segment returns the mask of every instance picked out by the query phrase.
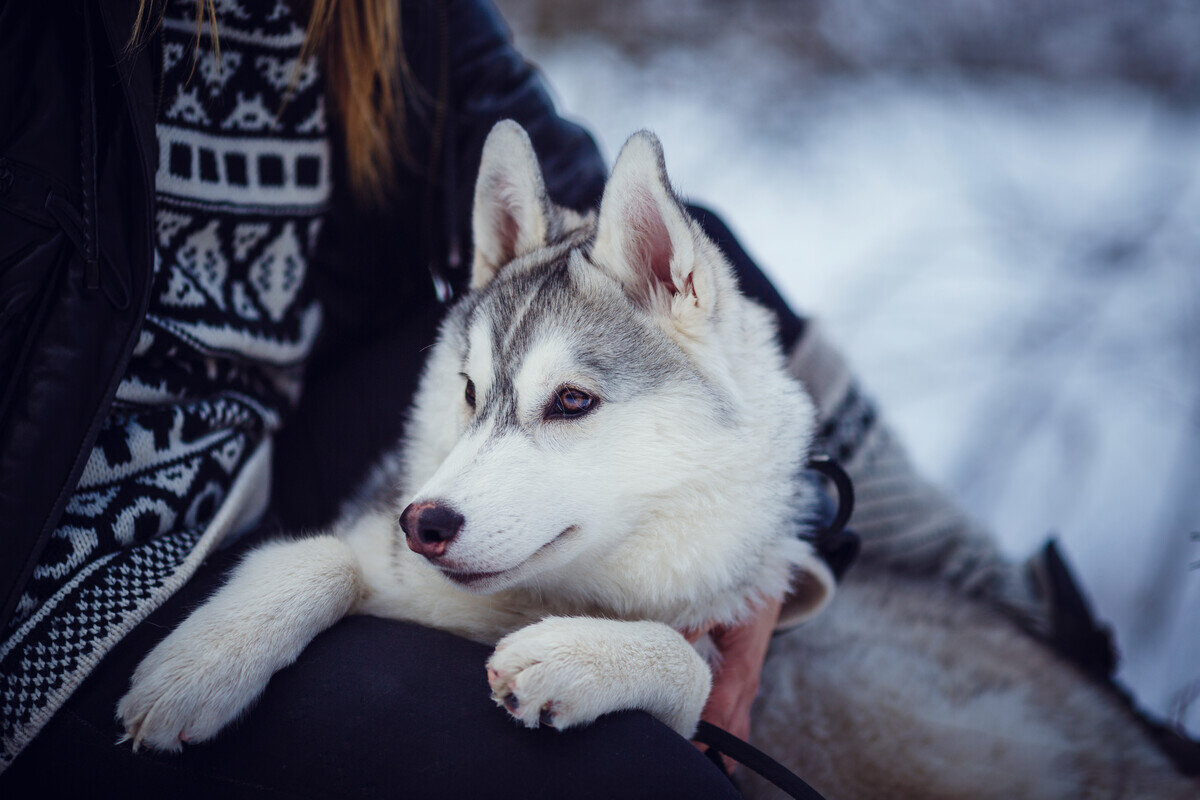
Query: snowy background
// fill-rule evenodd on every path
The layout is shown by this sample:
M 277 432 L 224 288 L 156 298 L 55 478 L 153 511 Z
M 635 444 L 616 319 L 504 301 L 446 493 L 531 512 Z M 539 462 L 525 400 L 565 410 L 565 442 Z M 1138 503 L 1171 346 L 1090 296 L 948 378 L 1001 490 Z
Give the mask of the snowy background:
M 521 49 L 544 69 L 562 110 L 594 131 L 610 162 L 629 133 L 647 127 L 662 138 L 671 174 L 681 192 L 719 210 L 796 307 L 822 318 L 925 471 L 995 531 L 1007 553 L 1023 559 L 1050 534 L 1058 537 L 1101 616 L 1115 627 L 1123 656 L 1120 675 L 1147 708 L 1200 734 L 1200 633 L 1200 284 L 1200 3 L 1009 0 L 731 0 L 683 3 L 667 0 L 500 0 Z

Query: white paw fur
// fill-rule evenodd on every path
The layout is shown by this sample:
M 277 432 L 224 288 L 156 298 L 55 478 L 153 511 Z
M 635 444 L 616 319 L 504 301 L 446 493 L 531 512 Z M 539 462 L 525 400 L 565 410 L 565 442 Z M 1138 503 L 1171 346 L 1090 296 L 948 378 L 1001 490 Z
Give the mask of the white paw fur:
M 545 724 L 560 730 L 588 723 L 608 712 L 631 708 L 642 708 L 686 738 L 694 732 L 711 686 L 711 673 L 706 663 L 679 633 L 658 622 L 636 622 L 580 617 L 550 617 L 502 638 L 486 665 L 494 700 L 528 728 Z
M 201 606 L 144 658 L 133 675 L 129 692 L 118 702 L 117 715 L 136 751 L 142 744 L 157 750 L 178 751 L 185 742 L 207 741 L 258 698 L 273 673 L 292 662 L 314 636 L 348 613 L 359 594 L 358 569 L 351 553 L 341 542 L 329 536 L 273 543 L 253 551 L 235 571 L 233 577 L 213 598 Z

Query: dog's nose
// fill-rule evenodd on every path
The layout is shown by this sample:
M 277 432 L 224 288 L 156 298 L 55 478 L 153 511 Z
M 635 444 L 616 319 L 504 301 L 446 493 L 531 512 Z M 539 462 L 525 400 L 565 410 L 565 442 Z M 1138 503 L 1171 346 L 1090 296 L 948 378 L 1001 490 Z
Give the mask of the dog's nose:
M 400 525 L 406 535 L 408 546 L 415 552 L 428 558 L 435 558 L 443 554 L 451 540 L 458 534 L 464 523 L 464 517 L 447 504 L 435 500 L 409 504 L 400 516 Z

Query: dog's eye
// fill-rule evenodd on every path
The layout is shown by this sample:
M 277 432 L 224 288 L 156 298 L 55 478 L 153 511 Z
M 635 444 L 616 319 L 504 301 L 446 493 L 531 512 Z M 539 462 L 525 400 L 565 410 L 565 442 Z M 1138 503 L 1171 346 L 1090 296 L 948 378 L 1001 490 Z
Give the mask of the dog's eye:
M 465 394 L 465 400 L 470 408 L 474 409 L 476 405 L 476 398 L 475 387 L 472 381 L 468 378 L 466 381 Z
M 565 387 L 558 390 L 551 405 L 547 410 L 546 418 L 567 418 L 580 416 L 591 410 L 596 404 L 595 398 L 580 390 L 569 387 Z

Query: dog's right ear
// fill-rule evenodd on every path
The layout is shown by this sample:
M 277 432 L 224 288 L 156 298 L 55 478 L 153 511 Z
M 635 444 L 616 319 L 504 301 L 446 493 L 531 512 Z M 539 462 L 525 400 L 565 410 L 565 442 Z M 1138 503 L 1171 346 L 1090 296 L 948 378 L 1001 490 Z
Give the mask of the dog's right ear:
M 549 230 L 549 204 L 540 167 L 530 139 L 524 129 L 513 120 L 502 120 L 493 127 L 484 144 L 474 199 L 472 220 L 474 249 L 471 289 L 478 289 L 487 284 L 501 268 L 516 258 L 544 247 L 547 243 Z
M 720 278 L 717 267 L 701 253 L 701 232 L 690 220 L 668 181 L 660 141 L 650 132 L 644 131 L 631 135 L 618 156 L 601 201 L 591 260 L 620 282 L 630 296 L 686 335 L 698 335 L 716 305 Z

